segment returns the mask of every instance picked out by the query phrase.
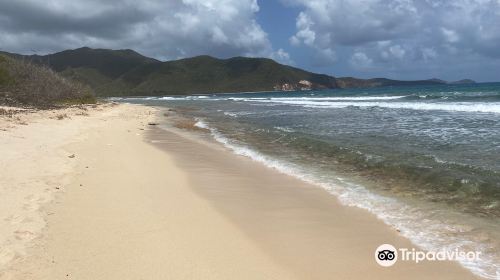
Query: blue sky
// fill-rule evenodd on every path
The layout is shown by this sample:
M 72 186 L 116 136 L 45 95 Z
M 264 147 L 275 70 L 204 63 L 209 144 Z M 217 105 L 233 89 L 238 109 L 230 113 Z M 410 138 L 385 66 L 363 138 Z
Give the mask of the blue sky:
M 55 0 L 0 0 L 0 49 L 11 52 L 44 54 L 85 46 L 97 48 L 133 49 L 145 55 L 164 60 L 169 60 L 206 54 L 222 58 L 237 56 L 268 57 L 283 63 L 313 71 L 337 76 L 372 77 L 386 77 L 396 79 L 426 79 L 435 77 L 450 80 L 470 78 L 480 81 L 500 81 L 500 0 L 271 0 L 94 0 L 78 1 Z
M 295 34 L 295 20 L 300 10 L 296 8 L 290 7 L 286 8 L 281 2 L 275 0 L 261 1 L 263 0 L 257 2 L 259 6 L 259 10 L 256 15 L 257 20 L 264 30 L 268 33 L 272 43 L 275 47 L 282 48 L 289 48 L 289 38 Z

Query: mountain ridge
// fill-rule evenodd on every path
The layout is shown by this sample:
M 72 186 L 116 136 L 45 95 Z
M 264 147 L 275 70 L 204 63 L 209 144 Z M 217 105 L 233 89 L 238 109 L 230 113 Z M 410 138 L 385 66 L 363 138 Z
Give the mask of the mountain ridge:
M 10 53 L 3 53 L 18 58 L 29 59 L 35 63 L 46 65 L 66 77 L 88 84 L 100 96 L 151 95 L 182 95 L 210 93 L 263 91 L 277 91 L 345 88 L 447 84 L 446 81 L 435 79 L 411 81 L 403 81 L 384 78 L 362 79 L 347 77 L 337 78 L 329 75 L 310 72 L 296 67 L 281 64 L 269 58 L 250 58 L 241 56 L 221 59 L 206 55 L 167 61 L 161 61 L 147 57 L 130 49 L 116 50 L 83 47 L 72 50 L 68 50 L 46 55 L 22 55 Z M 473 80 L 461 80 L 454 83 L 471 83 Z

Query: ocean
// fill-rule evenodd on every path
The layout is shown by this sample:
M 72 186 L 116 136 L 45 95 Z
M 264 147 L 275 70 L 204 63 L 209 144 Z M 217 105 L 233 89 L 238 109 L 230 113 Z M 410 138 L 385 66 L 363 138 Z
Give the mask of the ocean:
M 445 250 L 481 251 L 480 261 L 460 261 L 463 266 L 480 276 L 492 279 L 500 278 L 500 83 L 483 83 L 481 84 L 375 88 L 371 89 L 339 89 L 316 91 L 247 93 L 240 94 L 211 94 L 196 96 L 119 98 L 120 101 L 167 107 L 195 121 L 195 125 L 206 130 L 208 135 L 235 153 L 249 157 L 279 171 L 296 177 L 325 189 L 344 204 L 366 209 L 426 250 Z

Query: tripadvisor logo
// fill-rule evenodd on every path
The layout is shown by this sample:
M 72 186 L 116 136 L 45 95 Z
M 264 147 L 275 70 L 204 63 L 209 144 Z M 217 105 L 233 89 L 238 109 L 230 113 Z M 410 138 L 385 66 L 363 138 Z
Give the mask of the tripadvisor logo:
M 476 261 L 480 259 L 481 252 L 473 251 L 464 252 L 457 249 L 450 251 L 443 250 L 437 251 L 427 251 L 427 252 L 415 249 L 401 248 L 397 249 L 393 246 L 389 244 L 381 244 L 375 251 L 375 259 L 378 264 L 382 266 L 387 267 L 394 265 L 398 260 L 398 255 L 401 262 L 402 261 L 409 261 L 418 263 L 425 260 L 430 261 L 459 261 L 463 260 L 472 261 Z
M 381 244 L 375 251 L 375 259 L 378 264 L 382 266 L 387 267 L 391 266 L 395 264 L 398 258 L 398 256 L 397 251 L 395 247 L 389 244 Z

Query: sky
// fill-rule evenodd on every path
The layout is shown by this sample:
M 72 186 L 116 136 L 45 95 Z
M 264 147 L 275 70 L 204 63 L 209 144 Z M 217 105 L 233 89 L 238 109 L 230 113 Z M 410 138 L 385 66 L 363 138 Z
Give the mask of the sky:
M 478 81 L 500 81 L 500 0 L 270 0 L 93 0 L 79 1 L 57 0 L 0 0 L 0 50 L 26 54 L 45 54 L 86 46 L 95 48 L 132 49 L 144 55 L 163 60 L 170 60 L 206 54 L 221 58 L 243 56 L 272 58 L 279 62 L 312 71 L 340 77 L 351 76 L 363 78 L 382 77 L 406 80 L 437 78 L 448 80 L 471 78 Z

